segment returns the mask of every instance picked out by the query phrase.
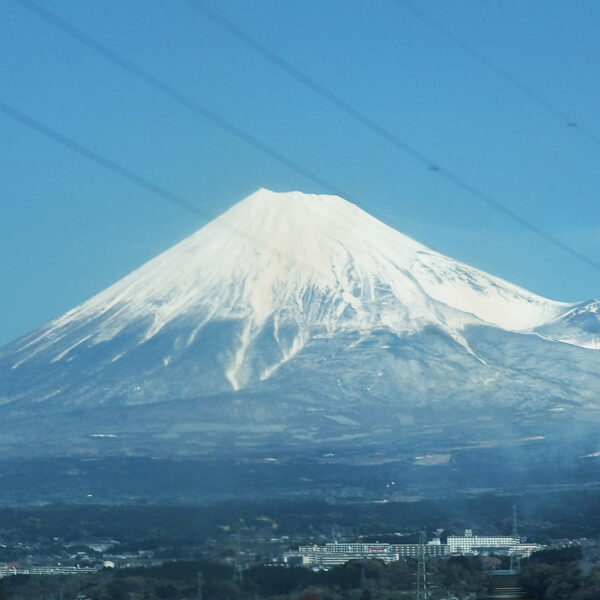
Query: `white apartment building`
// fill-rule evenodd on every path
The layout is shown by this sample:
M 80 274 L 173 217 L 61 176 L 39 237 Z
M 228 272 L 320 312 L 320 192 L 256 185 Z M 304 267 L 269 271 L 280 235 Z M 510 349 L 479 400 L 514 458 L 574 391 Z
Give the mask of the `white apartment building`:
M 423 546 L 416 544 L 361 543 L 334 542 L 325 544 L 325 546 L 300 546 L 297 553 L 291 552 L 283 556 L 285 561 L 292 557 L 301 557 L 303 566 L 319 569 L 327 569 L 333 566 L 343 564 L 351 560 L 370 559 L 379 559 L 386 563 L 406 558 L 417 558 L 422 550 L 427 557 L 443 557 L 449 553 L 448 546 L 440 544 L 439 539 L 435 542 L 430 542 Z
M 351 560 L 366 558 L 376 558 L 381 560 L 386 563 L 400 559 L 397 553 L 390 550 L 389 544 L 371 543 L 340 543 L 335 542 L 328 543 L 324 546 L 300 546 L 298 552 L 302 558 L 302 565 L 319 569 L 327 569 L 336 565 L 341 565 Z
M 437 537 L 423 545 L 415 544 L 361 543 L 333 542 L 327 543 L 323 546 L 314 545 L 300 546 L 297 552 L 288 552 L 284 554 L 284 562 L 301 561 L 302 565 L 317 570 L 325 570 L 337 565 L 341 565 L 351 560 L 372 559 L 379 559 L 386 563 L 408 558 L 417 559 L 422 553 L 429 558 L 444 558 L 451 555 L 474 554 L 490 552 L 510 553 L 517 552 L 522 556 L 528 556 L 542 547 L 537 544 L 527 544 L 521 543 L 519 537 L 505 536 L 475 536 L 469 528 L 463 536 L 449 536 L 447 544 L 442 544 Z
M 487 550 L 492 550 L 508 552 L 512 552 L 516 551 L 523 556 L 529 556 L 533 552 L 542 548 L 537 544 L 525 544 L 521 543 L 520 538 L 511 536 L 489 536 L 473 535 L 472 530 L 467 529 L 464 536 L 448 536 L 447 542 L 449 549 L 452 554 L 472 554 Z

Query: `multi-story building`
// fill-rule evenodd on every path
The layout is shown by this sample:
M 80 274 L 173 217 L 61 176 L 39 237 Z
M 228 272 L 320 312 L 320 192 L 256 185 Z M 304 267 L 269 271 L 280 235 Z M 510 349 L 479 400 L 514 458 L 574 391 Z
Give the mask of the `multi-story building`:
M 442 558 L 448 555 L 450 552 L 449 546 L 441 543 L 439 538 L 435 538 L 423 546 L 419 544 L 392 544 L 390 547 L 399 554 L 399 558 L 418 558 L 422 547 L 426 557 L 430 558 Z
M 448 536 L 447 543 L 451 554 L 471 554 L 480 553 L 488 551 L 513 552 L 517 552 L 522 556 L 529 556 L 533 552 L 541 548 L 539 544 L 526 544 L 521 542 L 519 537 L 507 536 L 489 536 L 473 535 L 472 530 L 467 529 L 464 536 Z
M 309 567 L 321 569 L 327 569 L 333 566 L 343 564 L 351 560 L 366 558 L 378 558 L 386 563 L 399 559 L 398 554 L 390 551 L 389 544 L 370 543 L 360 543 L 354 544 L 333 542 L 335 543 L 328 543 L 324 546 L 300 546 L 298 552 L 302 559 L 302 564 Z
M 511 536 L 485 536 L 473 535 L 472 530 L 466 530 L 464 536 L 449 536 L 447 544 L 442 544 L 438 537 L 424 545 L 418 544 L 359 543 L 336 542 L 328 543 L 323 546 L 312 545 L 299 547 L 298 552 L 289 552 L 284 555 L 284 561 L 290 563 L 295 562 L 314 569 L 326 569 L 343 564 L 351 560 L 370 559 L 379 559 L 386 563 L 407 558 L 417 559 L 423 553 L 428 558 L 443 558 L 451 555 L 462 554 L 477 554 L 491 552 L 517 553 L 524 557 L 541 548 L 539 544 L 529 544 L 521 543 L 520 538 Z
M 386 563 L 406 558 L 417 558 L 422 550 L 429 557 L 442 557 L 449 553 L 448 546 L 440 543 L 439 539 L 422 546 L 418 544 L 359 543 L 328 543 L 324 546 L 300 546 L 297 553 L 287 553 L 283 559 L 287 560 L 300 555 L 303 566 L 320 569 L 327 569 L 333 566 L 343 564 L 351 560 L 370 559 L 379 559 Z
M 91 567 L 68 566 L 54 565 L 27 565 L 27 566 L 11 564 L 0 564 L 0 578 L 15 575 L 75 575 L 85 573 L 93 573 L 97 572 L 97 568 Z

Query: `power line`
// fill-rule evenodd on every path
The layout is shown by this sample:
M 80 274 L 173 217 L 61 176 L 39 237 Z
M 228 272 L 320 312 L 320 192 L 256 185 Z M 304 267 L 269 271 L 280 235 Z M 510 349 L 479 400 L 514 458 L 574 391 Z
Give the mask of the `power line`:
M 192 203 L 127 168 L 48 126 L 0 100 L 0 111 L 17 122 L 35 131 L 86 158 L 91 161 L 104 167 L 108 170 L 171 203 L 209 221 L 214 220 L 215 216 Z M 313 267 L 302 259 L 287 253 L 248 233 L 242 229 L 220 221 L 218 225 L 236 235 L 259 245 L 269 252 L 286 257 L 299 266 L 309 269 Z
M 239 139 L 254 148 L 333 194 L 343 196 L 359 206 L 360 204 L 346 194 L 335 185 L 289 158 L 280 152 L 201 104 L 191 97 L 185 94 L 119 54 L 76 28 L 32 0 L 16 0 L 24 7 L 37 15 L 75 40 L 84 45 L 133 76 L 139 79 L 188 109 L 198 114 Z
M 390 132 L 376 121 L 326 88 L 258 42 L 215 12 L 193 0 L 187 0 L 192 6 L 284 70 L 289 74 L 370 129 L 375 133 L 446 179 L 459 188 L 518 223 L 525 228 L 579 260 L 599 271 L 600 263 L 588 257 L 470 184 L 465 180 L 439 165 L 423 153 Z M 324 178 L 307 169 L 247 132 L 199 103 L 195 100 L 81 31 L 32 0 L 17 0 L 20 4 L 72 38 L 100 55 L 133 76 L 141 80 L 185 107 L 200 115 L 247 144 L 332 193 L 343 197 L 361 207 L 366 208 L 363 204 Z M 370 214 L 378 216 L 376 212 L 369 209 Z
M 100 165 L 127 180 L 173 204 L 209 220 L 214 217 L 200 208 L 166 189 L 137 174 L 120 164 L 92 150 L 69 137 L 42 123 L 0 100 L 0 111 L 14 120 L 30 128 L 77 153 L 82 156 Z
M 600 271 L 600 262 L 595 260 L 580 252 L 576 249 L 553 235 L 547 232 L 509 208 L 503 205 L 491 197 L 478 190 L 459 177 L 448 171 L 443 171 L 444 176 L 458 187 L 476 197 L 503 214 L 518 223 L 524 228 L 528 230 L 589 266 Z
M 600 137 L 576 121 L 561 108 L 551 101 L 524 83 L 514 75 L 497 64 L 470 44 L 463 38 L 423 11 L 409 0 L 399 0 L 410 12 L 433 29 L 444 36 L 469 55 L 498 76 L 506 81 L 529 99 L 543 108 L 556 119 L 568 127 L 575 128 L 600 147 Z
M 436 172 L 454 185 L 546 241 L 595 269 L 600 271 L 600 263 L 590 258 L 493 198 L 451 171 L 441 166 L 432 158 L 403 140 L 365 113 L 336 94 L 281 57 L 215 11 L 209 8 L 197 0 L 187 0 L 188 4 L 249 47 L 280 68 L 289 75 L 362 124 L 374 133 L 427 167 L 431 171 Z
M 201 104 L 191 97 L 165 82 L 144 69 L 73 26 L 37 3 L 33 0 L 16 0 L 24 7 L 37 15 L 72 38 L 95 52 L 133 76 L 139 79 L 186 108 L 196 113 L 260 152 L 319 186 L 326 191 L 344 198 L 383 221 L 389 221 L 375 210 L 324 178 L 296 162 L 251 134 L 227 120 Z
M 420 162 L 429 168 L 437 168 L 437 164 L 417 149 L 390 132 L 376 121 L 324 86 L 319 83 L 233 24 L 218 13 L 195 0 L 186 0 L 192 7 L 271 62 L 275 64 L 289 75 L 340 109 L 348 114 L 381 137 L 410 155 L 414 159 Z

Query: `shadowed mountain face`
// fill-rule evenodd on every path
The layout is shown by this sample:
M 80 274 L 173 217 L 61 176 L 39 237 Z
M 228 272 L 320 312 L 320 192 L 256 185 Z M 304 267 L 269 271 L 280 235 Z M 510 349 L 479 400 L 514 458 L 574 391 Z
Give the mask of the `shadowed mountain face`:
M 598 451 L 595 431 L 599 413 L 600 367 L 598 302 L 571 305 L 546 299 L 439 254 L 398 233 L 339 197 L 258 191 L 191 236 L 82 305 L 0 350 L 0 446 L 5 456 L 136 453 L 141 455 L 225 457 L 342 453 L 356 461 L 397 460 L 424 467 L 451 465 L 455 456 L 484 449 L 534 447 L 541 457 L 551 447 L 572 447 L 573 460 Z

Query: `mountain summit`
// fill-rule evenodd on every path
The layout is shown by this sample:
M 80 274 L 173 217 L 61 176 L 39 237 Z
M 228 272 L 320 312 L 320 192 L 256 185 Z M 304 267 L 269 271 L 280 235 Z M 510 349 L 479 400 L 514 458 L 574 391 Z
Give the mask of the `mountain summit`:
M 594 371 L 600 356 L 588 349 L 599 346 L 597 303 L 575 305 L 549 300 L 428 249 L 337 196 L 271 192 L 262 188 L 186 239 L 71 311 L 0 350 L 0 403 L 6 422 L 33 414 L 62 415 L 83 424 L 89 436 L 101 408 L 112 429 L 122 427 L 118 409 L 138 407 L 141 415 L 152 404 L 169 402 L 175 415 L 177 402 L 194 402 L 198 426 L 192 431 L 229 430 L 229 417 L 222 414 L 233 402 L 254 421 L 277 399 L 293 399 L 300 407 L 332 412 L 323 423 L 354 427 L 361 394 L 381 407 L 404 390 L 397 412 L 407 419 L 411 408 L 443 397 L 451 404 L 461 389 L 465 406 L 490 393 L 499 402 L 531 401 L 536 393 L 549 393 L 555 405 L 567 400 L 563 383 L 545 375 L 550 355 L 586 356 L 568 369 Z M 178 439 L 182 424 L 145 423 L 145 417 L 138 422 L 141 440 L 150 428 L 164 439 Z M 538 366 L 544 373 L 522 373 L 522 365 L 515 365 L 515 351 L 546 354 Z M 588 401 L 587 382 L 569 394 L 569 404 Z M 289 424 L 264 419 L 253 430 L 259 439 L 263 425 L 282 432 Z M 540 380 L 534 392 L 526 380 Z M 310 379 L 315 385 L 313 390 L 302 390 Z M 341 393 L 348 401 L 338 407 Z M 361 373 L 361 384 L 352 382 Z

